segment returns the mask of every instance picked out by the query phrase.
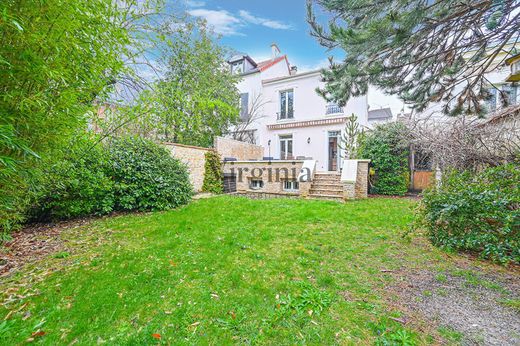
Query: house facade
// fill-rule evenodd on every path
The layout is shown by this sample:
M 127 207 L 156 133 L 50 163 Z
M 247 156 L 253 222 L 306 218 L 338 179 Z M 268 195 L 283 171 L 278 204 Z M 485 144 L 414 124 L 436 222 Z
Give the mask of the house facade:
M 316 171 L 339 171 L 343 165 L 343 158 L 341 146 L 341 138 L 348 116 L 355 114 L 362 128 L 368 126 L 368 105 L 366 96 L 352 98 L 344 108 L 328 103 L 316 93 L 316 89 L 323 86 L 320 71 L 298 72 L 296 67 L 290 65 L 287 55 L 281 55 L 279 48 L 273 43 L 271 59 L 257 62 L 247 55 L 238 55 L 228 60 L 231 70 L 242 75 L 242 79 L 238 86 L 241 94 L 241 116 L 242 124 L 233 129 L 233 137 L 244 140 L 264 147 L 264 158 L 276 160 L 311 159 L 316 161 Z

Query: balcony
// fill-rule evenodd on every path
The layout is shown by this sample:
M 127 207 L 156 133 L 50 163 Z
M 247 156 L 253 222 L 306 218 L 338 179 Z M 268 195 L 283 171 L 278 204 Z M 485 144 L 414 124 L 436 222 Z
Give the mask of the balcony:
M 331 103 L 326 105 L 326 110 L 325 114 L 328 115 L 339 114 L 343 114 L 343 107 L 338 106 L 337 104 Z

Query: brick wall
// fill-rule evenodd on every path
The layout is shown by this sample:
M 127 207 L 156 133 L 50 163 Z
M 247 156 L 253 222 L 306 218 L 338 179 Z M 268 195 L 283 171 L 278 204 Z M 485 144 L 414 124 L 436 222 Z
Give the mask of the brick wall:
M 307 196 L 310 188 L 311 182 L 299 182 L 299 191 L 284 191 L 282 181 L 288 178 L 291 180 L 298 177 L 303 165 L 303 161 L 295 160 L 297 161 L 267 161 L 227 162 L 224 166 L 224 173 L 232 173 L 236 175 L 237 179 L 237 192 L 241 193 L 258 194 L 266 194 L 292 196 Z M 260 189 L 251 189 L 250 184 L 251 179 L 262 180 L 264 183 L 264 187 Z M 242 176 L 239 175 L 242 171 Z
M 231 139 L 220 137 L 216 137 L 214 143 L 214 148 L 219 154 L 222 158 L 231 157 L 235 158 L 240 161 L 253 160 L 260 160 L 263 158 L 264 150 L 262 146 L 255 145 L 244 142 L 238 141 Z
M 173 157 L 178 159 L 188 166 L 190 180 L 195 192 L 200 192 L 202 188 L 204 177 L 205 156 L 206 152 L 213 149 L 204 148 L 195 146 L 191 146 L 173 143 L 164 143 L 165 147 L 170 151 Z

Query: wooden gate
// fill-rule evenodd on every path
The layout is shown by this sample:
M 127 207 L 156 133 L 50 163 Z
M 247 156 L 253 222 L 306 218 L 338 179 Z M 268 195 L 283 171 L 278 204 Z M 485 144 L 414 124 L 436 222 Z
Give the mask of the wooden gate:
M 430 187 L 433 182 L 434 172 L 432 171 L 414 171 L 413 174 L 412 189 L 415 191 L 422 191 L 427 188 Z

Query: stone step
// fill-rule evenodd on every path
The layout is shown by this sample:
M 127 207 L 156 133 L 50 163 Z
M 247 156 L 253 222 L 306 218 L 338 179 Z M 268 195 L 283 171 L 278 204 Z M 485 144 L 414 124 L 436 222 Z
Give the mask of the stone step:
M 334 195 L 321 195 L 309 194 L 309 198 L 313 199 L 322 200 L 328 200 L 340 202 L 344 202 L 344 201 L 343 197 L 338 196 Z
M 318 173 L 314 174 L 314 177 L 318 179 L 322 178 L 331 179 L 340 179 L 341 176 L 338 173 L 337 175 L 333 174 L 316 174 Z
M 321 189 L 338 190 L 343 191 L 343 185 L 339 183 L 323 182 L 313 182 L 311 186 L 311 189 Z
M 328 179 L 315 179 L 311 182 L 314 184 L 327 185 L 332 185 L 343 186 L 343 185 L 339 179 L 338 180 Z
M 331 177 L 340 177 L 340 175 L 339 173 L 331 172 L 315 172 L 315 174 L 314 175 L 318 177 L 322 177 L 326 176 Z
M 343 190 L 335 189 L 324 189 L 311 187 L 310 191 L 308 192 L 312 195 L 318 195 L 333 196 L 337 196 L 342 197 L 343 195 Z

